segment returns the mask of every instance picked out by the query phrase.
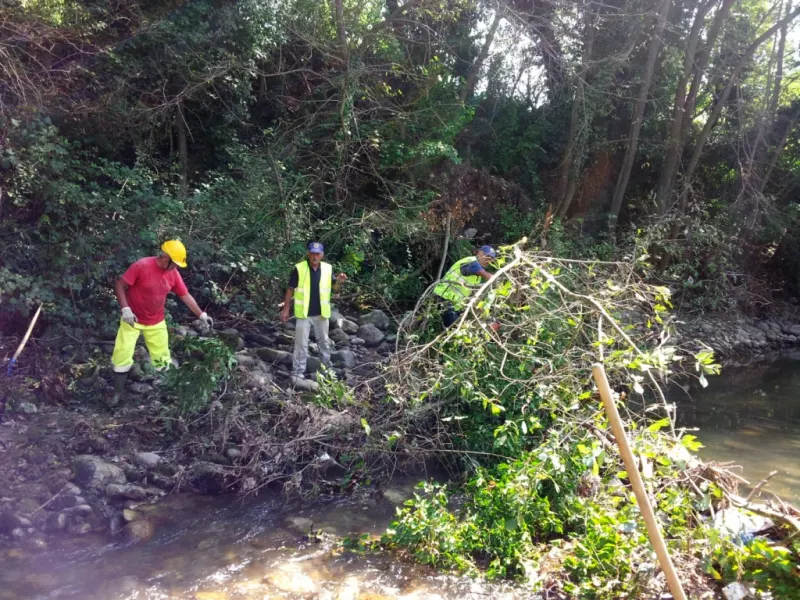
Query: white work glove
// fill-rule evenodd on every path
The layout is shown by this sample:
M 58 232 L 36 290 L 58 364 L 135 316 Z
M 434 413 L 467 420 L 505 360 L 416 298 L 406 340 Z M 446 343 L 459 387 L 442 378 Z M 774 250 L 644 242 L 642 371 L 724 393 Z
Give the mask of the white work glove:
M 206 312 L 203 312 L 198 318 L 198 320 L 202 322 L 204 326 L 208 327 L 209 329 L 214 327 L 213 326 L 213 319 L 209 316 L 208 316 Z
M 131 309 L 130 307 L 123 307 L 121 312 L 122 314 L 122 320 L 126 323 L 132 326 L 138 321 L 138 319 Z

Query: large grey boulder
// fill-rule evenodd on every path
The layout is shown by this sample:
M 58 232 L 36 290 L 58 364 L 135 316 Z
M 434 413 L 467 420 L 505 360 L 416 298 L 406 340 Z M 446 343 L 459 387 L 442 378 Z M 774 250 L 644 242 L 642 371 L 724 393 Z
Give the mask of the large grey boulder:
M 358 329 L 358 337 L 364 340 L 365 344 L 368 346 L 377 346 L 382 342 L 385 336 L 383 332 L 373 324 L 369 323 L 360 326 Z
M 140 467 L 148 469 L 152 469 L 156 467 L 161 463 L 162 459 L 158 454 L 151 452 L 136 452 L 133 456 L 133 462 Z
M 137 501 L 144 500 L 148 497 L 148 492 L 143 488 L 138 486 L 127 484 L 129 485 L 110 484 L 105 487 L 105 493 L 109 498 L 116 499 L 124 499 Z
M 296 377 L 292 377 L 292 385 L 296 391 L 318 393 L 320 388 L 319 384 L 315 381 L 308 379 Z
M 346 334 L 351 335 L 357 333 L 358 329 L 358 325 L 352 321 L 345 319 L 343 319 L 340 326 L 341 328 Z
M 258 357 L 267 362 L 276 363 L 291 366 L 293 361 L 292 353 L 270 348 L 259 348 L 255 350 Z
M 217 336 L 230 348 L 234 351 L 239 351 L 246 346 L 237 329 L 227 329 L 217 332 Z
M 346 345 L 349 341 L 349 337 L 346 332 L 338 328 L 333 330 L 329 334 L 329 339 L 333 342 L 338 345 Z
M 331 361 L 336 366 L 350 369 L 356 367 L 356 355 L 350 350 L 343 349 L 343 350 L 334 351 L 331 355 Z
M 379 329 L 385 331 L 390 327 L 391 321 L 389 317 L 381 310 L 375 309 L 369 313 L 360 317 L 357 323 L 362 326 L 369 324 L 373 325 Z
M 73 469 L 73 480 L 82 487 L 96 488 L 103 487 L 109 484 L 126 484 L 126 478 L 122 469 L 103 460 L 96 456 L 90 455 L 80 455 L 75 457 L 72 467 Z

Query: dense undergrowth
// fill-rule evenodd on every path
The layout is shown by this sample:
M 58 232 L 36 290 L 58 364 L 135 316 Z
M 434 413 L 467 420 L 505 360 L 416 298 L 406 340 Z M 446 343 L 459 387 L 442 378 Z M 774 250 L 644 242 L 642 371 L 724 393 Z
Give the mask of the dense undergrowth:
M 428 448 L 464 477 L 462 484 L 424 484 L 413 500 L 408 501 L 378 545 L 405 551 L 425 564 L 483 573 L 490 577 L 520 577 L 538 590 L 584 598 L 655 597 L 666 590 L 598 396 L 590 376 L 590 364 L 603 361 L 622 407 L 643 404 L 643 412 L 625 411 L 631 443 L 669 545 L 692 597 L 713 597 L 711 580 L 744 581 L 777 598 L 798 598 L 798 543 L 783 532 L 777 536 L 785 542 L 758 538 L 748 543 L 734 542 L 711 526 L 713 514 L 733 505 L 737 481 L 716 466 L 703 464 L 693 454 L 701 445 L 695 436 L 674 429 L 657 384 L 677 370 L 688 369 L 703 381 L 719 371 L 711 352 L 696 343 L 683 348 L 672 346 L 669 290 L 640 283 L 638 264 L 565 261 L 522 251 L 515 245 L 500 266 L 499 275 L 476 296 L 459 324 L 443 334 L 423 315 L 405 322 L 410 331 L 388 374 L 392 400 L 426 415 L 406 431 L 414 448 Z M 626 393 L 645 400 L 628 406 Z M 375 547 L 375 542 L 361 540 L 361 547 Z M 486 326 L 489 321 L 501 324 L 497 331 Z

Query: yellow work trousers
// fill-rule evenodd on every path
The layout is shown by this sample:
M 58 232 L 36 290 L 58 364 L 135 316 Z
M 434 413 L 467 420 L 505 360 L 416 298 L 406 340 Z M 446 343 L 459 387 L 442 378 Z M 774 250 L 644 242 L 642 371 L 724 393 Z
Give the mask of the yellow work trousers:
M 132 326 L 121 320 L 116 339 L 111 361 L 115 372 L 126 373 L 132 368 L 135 349 L 140 333 L 143 334 L 145 343 L 150 356 L 151 363 L 158 369 L 165 368 L 170 364 L 171 358 L 168 342 L 168 332 L 166 322 L 162 321 L 158 324 L 149 326 L 136 323 Z

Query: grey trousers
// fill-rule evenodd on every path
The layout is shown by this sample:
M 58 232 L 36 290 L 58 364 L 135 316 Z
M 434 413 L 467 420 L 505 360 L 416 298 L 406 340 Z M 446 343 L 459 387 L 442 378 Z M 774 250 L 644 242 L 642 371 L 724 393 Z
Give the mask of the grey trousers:
M 313 326 L 317 343 L 320 350 L 322 364 L 329 366 L 331 363 L 330 351 L 331 345 L 328 336 L 330 320 L 321 316 L 315 316 L 304 319 L 296 319 L 295 336 L 295 344 L 293 358 L 293 375 L 300 377 L 304 376 L 306 369 L 308 354 L 308 344 L 311 327 Z

